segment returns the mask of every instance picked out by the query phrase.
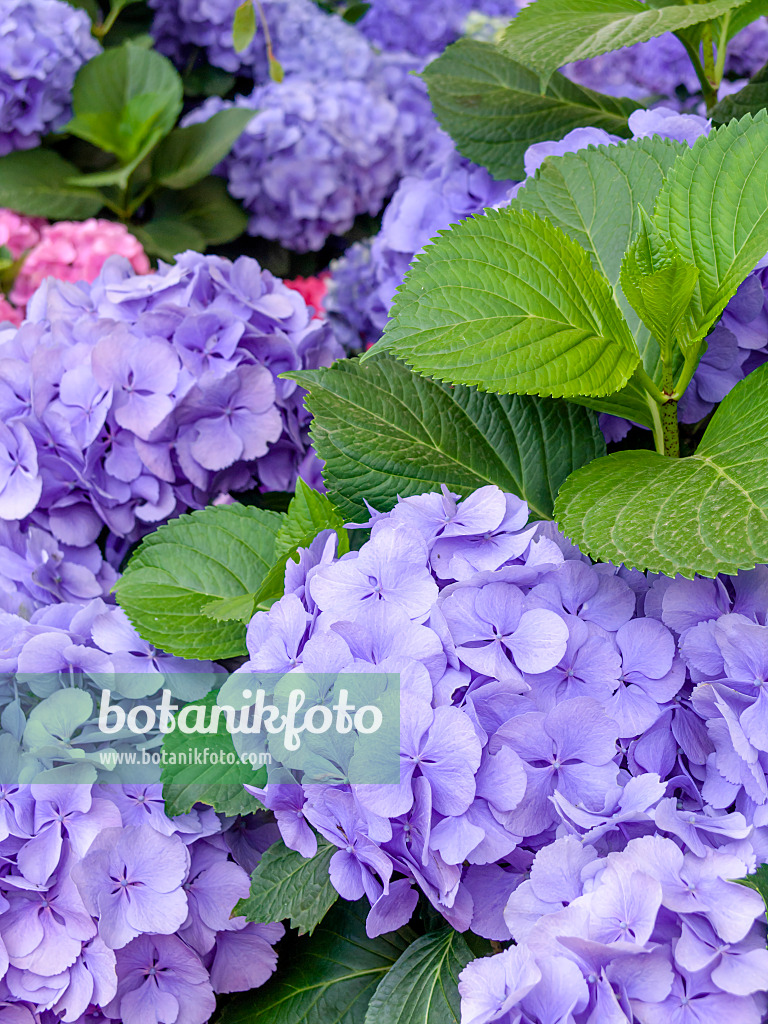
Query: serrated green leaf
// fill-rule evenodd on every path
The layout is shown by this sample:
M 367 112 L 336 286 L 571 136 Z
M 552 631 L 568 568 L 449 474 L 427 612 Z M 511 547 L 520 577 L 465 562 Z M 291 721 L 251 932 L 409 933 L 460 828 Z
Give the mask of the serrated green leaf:
M 740 884 L 753 889 L 759 893 L 768 907 L 768 864 L 760 864 L 755 872 L 743 878 L 733 880 Z
M 233 107 L 219 111 L 206 121 L 173 130 L 158 147 L 153 155 L 152 168 L 153 179 L 171 189 L 184 189 L 194 184 L 209 173 L 229 152 L 233 144 L 253 117 L 253 111 Z
M 17 151 L 0 158 L 0 205 L 27 216 L 37 216 L 55 219 L 85 219 L 98 213 L 104 204 L 103 196 L 94 188 L 85 189 L 66 184 L 68 179 L 78 174 L 78 168 L 51 150 L 39 149 Z
M 236 905 L 234 913 L 246 917 L 248 921 L 263 923 L 288 920 L 300 935 L 312 933 L 339 897 L 330 881 L 329 870 L 330 859 L 339 849 L 320 838 L 316 855 L 308 859 L 279 841 L 265 851 L 252 874 L 250 895 Z
M 248 623 L 253 616 L 256 595 L 252 593 L 232 597 L 217 599 L 204 605 L 201 610 L 203 615 L 219 621 L 236 620 Z
M 171 131 L 182 108 L 183 89 L 181 79 L 170 61 L 157 52 L 127 42 L 121 46 L 108 49 L 83 65 L 76 76 L 72 96 L 73 118 L 62 129 L 106 151 L 113 153 L 124 163 L 130 162 L 144 147 L 150 137 L 159 133 L 159 138 Z
M 639 207 L 652 208 L 665 176 L 686 147 L 684 143 L 653 137 L 630 141 L 624 145 L 592 147 L 556 158 L 548 158 L 519 192 L 512 204 L 547 219 L 571 237 L 588 253 L 593 265 L 610 283 L 615 299 L 629 326 L 643 359 L 644 369 L 658 385 L 662 381 L 658 346 L 619 286 L 622 257 L 640 226 Z M 616 394 L 584 402 L 597 410 L 625 417 L 650 428 L 653 424 L 642 386 L 631 380 L 626 388 Z
M 278 534 L 276 553 L 278 557 L 254 597 L 256 607 L 267 608 L 282 595 L 287 561 L 298 559 L 298 548 L 308 547 L 320 531 L 334 529 L 338 536 L 337 555 L 344 555 L 349 549 L 349 538 L 344 526 L 344 520 L 327 496 L 311 489 L 300 477 L 296 484 L 295 494 L 289 505 Z
M 662 235 L 641 207 L 642 221 L 639 233 L 626 252 L 622 265 L 620 280 L 623 291 L 640 317 L 659 343 L 663 361 L 671 366 L 676 345 L 686 354 L 695 331 L 690 315 L 690 301 L 700 272 L 695 265 L 683 259 L 670 240 Z
M 172 816 L 187 813 L 196 802 L 211 806 L 218 812 L 229 816 L 252 813 L 261 805 L 242 787 L 246 783 L 257 786 L 265 785 L 267 775 L 266 767 L 255 768 L 241 762 L 235 750 L 231 734 L 227 731 L 225 718 L 221 716 L 217 733 L 185 733 L 176 728 L 163 738 L 163 764 L 161 775 L 166 813 Z M 218 691 L 213 690 L 203 699 L 192 702 L 193 706 L 206 708 L 207 713 L 215 705 Z M 228 759 L 233 763 L 222 762 L 222 758 Z
M 255 37 L 256 29 L 256 20 L 254 0 L 244 0 L 235 11 L 233 23 L 233 45 L 236 53 L 241 53 L 249 46 Z
M 233 240 L 243 233 L 248 223 L 248 218 L 239 204 L 228 194 L 225 183 L 221 178 L 210 176 L 183 190 L 162 190 L 155 197 L 155 218 L 151 223 L 156 224 L 159 219 L 164 223 L 178 224 L 195 231 L 202 243 L 186 246 L 202 252 L 206 246 L 224 244 Z M 183 250 L 175 249 L 176 254 Z
M 649 451 L 623 451 L 601 458 L 573 474 L 561 489 L 554 511 L 565 534 L 584 552 L 596 558 L 674 576 L 679 573 L 691 579 L 695 573 L 714 578 L 719 573 L 732 574 L 768 560 L 768 365 L 763 365 L 734 387 L 718 408 L 694 456 L 674 460 Z
M 625 386 L 639 362 L 639 352 L 613 297 L 608 281 L 591 266 L 588 254 L 566 234 L 542 219 L 517 208 L 507 208 L 464 220 L 441 236 L 418 256 L 397 293 L 382 343 L 375 346 L 390 350 L 421 373 L 457 384 L 475 385 L 484 390 L 502 393 L 535 394 L 548 397 L 605 396 Z
M 555 70 L 571 62 L 594 57 L 674 31 L 714 19 L 742 5 L 747 0 L 714 0 L 690 4 L 668 5 L 659 8 L 634 0 L 537 0 L 521 10 L 505 31 L 500 46 L 514 59 L 537 70 L 545 79 Z
M 668 237 L 684 259 L 698 267 L 700 272 L 691 301 L 691 311 L 697 338 L 703 338 L 713 326 L 738 287 L 768 250 L 768 111 L 762 111 L 753 117 L 749 115 L 711 133 L 682 154 L 670 172 L 656 202 L 654 221 L 662 233 Z
M 458 989 L 458 975 L 474 956 L 461 934 L 450 928 L 443 928 L 420 937 L 409 946 L 380 983 L 369 1004 L 364 1024 L 459 1024 L 461 1013 Z
M 234 621 L 218 622 L 203 615 L 202 608 L 215 599 L 234 597 L 256 593 L 276 558 L 277 537 L 283 517 L 278 513 L 234 504 L 209 508 L 178 517 L 145 538 L 129 562 L 115 589 L 119 603 L 143 638 L 168 652 L 182 657 L 223 659 L 245 653 L 245 623 Z
M 368 901 L 364 899 L 354 904 L 339 900 L 313 935 L 297 942 L 290 959 L 267 984 L 232 1001 L 223 1008 L 218 1024 L 363 1024 L 367 1006 L 376 987 L 399 957 L 413 936 L 408 928 L 373 939 L 368 938 L 365 931 L 365 919 L 370 909 Z
M 487 168 L 498 178 L 521 179 L 525 177 L 523 158 L 528 146 L 537 142 L 561 138 L 574 128 L 590 125 L 621 136 L 629 135 L 627 117 L 640 106 L 632 100 L 605 96 L 580 86 L 561 75 L 553 76 L 543 95 L 538 76 L 489 43 L 463 39 L 452 45 L 423 71 L 435 114 L 442 127 L 451 135 L 462 155 Z
M 714 124 L 718 125 L 727 124 L 733 119 L 740 119 L 746 114 L 756 114 L 760 111 L 768 108 L 768 63 L 750 78 L 746 85 L 740 91 L 724 97 L 713 109 L 711 115 Z
M 451 387 L 417 375 L 393 358 L 382 355 L 361 365 L 358 359 L 341 360 L 331 367 L 292 375 L 310 392 L 306 403 L 313 416 L 311 428 L 314 447 L 325 462 L 324 479 L 334 501 L 348 519 L 367 518 L 364 497 L 377 509 L 389 510 L 398 498 L 446 486 L 463 496 L 489 483 L 524 497 L 535 517 L 550 518 L 559 484 L 575 469 L 604 453 L 604 442 L 595 418 L 584 409 L 562 401 L 523 396 L 498 396 L 463 387 Z
M 141 149 L 128 163 L 122 164 L 109 170 L 79 175 L 69 179 L 67 183 L 79 187 L 100 187 L 115 185 L 121 188 L 127 188 L 131 176 L 138 166 L 153 150 L 163 136 L 162 129 L 158 128 L 149 135 Z

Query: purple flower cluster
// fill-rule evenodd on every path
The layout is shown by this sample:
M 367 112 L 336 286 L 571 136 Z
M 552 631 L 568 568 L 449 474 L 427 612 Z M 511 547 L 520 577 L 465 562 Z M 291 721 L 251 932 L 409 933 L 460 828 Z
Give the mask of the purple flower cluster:
M 337 15 L 324 12 L 311 0 L 262 0 L 262 6 L 272 42 L 274 54 L 287 76 L 297 74 L 317 82 L 345 79 L 363 80 L 369 76 L 375 55 L 371 46 L 356 28 Z M 149 0 L 149 6 L 155 10 L 152 32 L 158 49 L 183 68 L 195 48 L 203 48 L 210 63 L 227 71 L 250 77 L 260 84 L 269 82 L 269 73 L 264 33 L 258 17 L 256 35 L 250 45 L 241 53 L 235 51 L 233 39 L 233 21 L 240 0 Z
M 657 1024 L 694 998 L 708 1023 L 732 1000 L 731 1021 L 758 1024 L 767 991 L 764 906 L 758 894 L 732 883 L 768 858 L 768 719 L 764 680 L 768 679 L 768 568 L 714 581 L 655 578 L 586 560 L 549 524 L 529 523 L 526 503 L 489 485 L 461 500 L 447 491 L 400 499 L 389 514 L 371 513 L 369 542 L 336 560 L 333 534 L 322 535 L 287 569 L 285 597 L 249 624 L 247 671 L 280 673 L 387 672 L 400 673 L 400 784 L 290 785 L 281 774 L 257 793 L 274 813 L 285 843 L 309 857 L 316 848 L 315 830 L 338 848 L 330 863 L 330 880 L 345 899 L 369 898 L 368 931 L 372 936 L 400 926 L 410 918 L 420 890 L 452 926 L 519 947 L 468 968 L 463 979 L 464 1024 L 570 1021 L 574 1024 L 627 1018 Z M 365 755 L 365 737 L 349 765 Z
M 422 171 L 403 178 L 384 213 L 380 232 L 372 241 L 353 245 L 342 258 L 333 263 L 326 305 L 326 309 L 336 337 L 346 348 L 356 349 L 379 340 L 386 323 L 395 292 L 401 283 L 415 255 L 441 230 L 488 207 L 504 202 L 513 183 L 495 181 L 488 172 L 460 155 L 446 135 L 440 132 L 433 137 Z
M 100 46 L 91 35 L 89 15 L 60 0 L 0 0 L 0 124 L 0 157 L 15 150 L 32 148 L 38 144 L 42 135 L 61 127 L 71 116 L 71 92 L 76 73 L 83 64 L 100 52 Z
M 574 81 L 601 92 L 640 99 L 653 95 L 666 97 L 666 102 L 686 104 L 689 96 L 698 92 L 700 84 L 683 45 L 674 35 L 668 33 L 657 38 L 598 57 L 577 62 L 567 67 L 564 72 Z M 727 78 L 743 79 L 752 75 L 768 60 L 768 22 L 762 17 L 737 33 L 729 45 L 725 68 Z M 726 81 L 721 96 L 733 90 L 730 82 Z
M 183 509 L 201 507 L 221 493 L 261 484 L 263 489 L 289 489 L 298 473 L 315 475 L 307 434 L 309 417 L 302 407 L 303 391 L 278 376 L 285 370 L 328 365 L 341 352 L 326 325 L 312 318 L 301 296 L 244 256 L 234 262 L 189 252 L 153 275 L 137 276 L 126 260 L 111 258 L 93 284 L 47 281 L 31 300 L 23 326 L 0 331 L 0 517 L 7 520 L 27 519 L 49 530 L 61 545 L 88 548 L 106 525 L 115 537 L 133 537 Z
M 26 1022 L 88 1024 L 111 1019 L 126 1024 L 203 1024 L 215 1010 L 215 993 L 242 991 L 263 984 L 276 968 L 274 945 L 285 933 L 282 924 L 250 924 L 242 917 L 229 917 L 237 901 L 249 893 L 249 874 L 263 852 L 278 836 L 264 814 L 224 820 L 208 807 L 177 817 L 167 817 L 159 785 L 5 785 L 0 786 L 0 1020 Z
M 218 111 L 233 105 L 256 111 L 254 117 L 219 168 L 233 197 L 239 198 L 250 215 L 249 233 L 278 241 L 291 250 L 303 251 L 320 249 L 330 234 L 344 234 L 359 214 L 377 214 L 392 191 L 403 167 L 404 141 L 398 127 L 398 109 L 383 93 L 360 81 L 348 79 L 326 81 L 321 90 L 309 79 L 295 76 L 257 88 L 250 96 L 240 96 L 232 103 L 213 97 L 186 118 L 185 124 L 203 121 Z
M 359 23 L 360 31 L 383 50 L 407 51 L 421 55 L 440 52 L 462 35 L 470 12 L 478 11 L 485 15 L 512 18 L 521 6 L 514 0 L 423 0 L 415 6 L 410 0 L 372 0 L 369 9 Z

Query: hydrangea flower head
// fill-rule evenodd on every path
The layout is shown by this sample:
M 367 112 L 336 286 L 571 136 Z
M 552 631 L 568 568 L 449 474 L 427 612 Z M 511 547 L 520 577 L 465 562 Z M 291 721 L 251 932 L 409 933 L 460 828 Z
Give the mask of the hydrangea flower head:
M 4 26 L 0 41 L 0 155 L 36 146 L 43 135 L 61 127 L 70 117 L 72 88 L 75 76 L 80 67 L 100 51 L 100 46 L 92 36 L 90 20 L 87 13 L 59 0 L 3 0 L 0 4 L 0 22 Z

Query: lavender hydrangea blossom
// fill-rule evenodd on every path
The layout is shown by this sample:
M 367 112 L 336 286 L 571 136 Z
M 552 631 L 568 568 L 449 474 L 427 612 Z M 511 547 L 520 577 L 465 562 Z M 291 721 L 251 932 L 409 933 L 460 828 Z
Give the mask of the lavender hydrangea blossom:
M 3 0 L 0 4 L 0 22 L 4 26 L 0 41 L 0 157 L 15 150 L 32 148 L 39 143 L 42 135 L 59 128 L 69 119 L 71 112 L 71 92 L 76 72 L 102 49 L 90 33 L 90 20 L 85 11 L 76 9 L 61 0 Z
M 377 45 L 385 50 L 408 51 L 414 54 L 427 54 L 441 51 L 463 33 L 467 18 L 471 11 L 476 10 L 486 15 L 510 18 L 516 14 L 519 6 L 514 0 L 425 0 L 416 8 L 407 0 L 373 0 L 369 9 L 359 23 L 360 30 Z
M 215 993 L 244 991 L 264 983 L 275 969 L 277 957 L 273 948 L 284 932 L 282 924 L 249 925 L 244 918 L 230 916 L 237 900 L 249 893 L 248 873 L 276 835 L 263 812 L 246 819 L 224 819 L 207 807 L 170 819 L 162 810 L 161 786 L 79 785 L 1 786 L 4 827 L 0 833 L 0 855 L 4 863 L 0 912 L 0 1014 L 4 1022 L 102 1024 L 205 1024 L 215 1008 Z M 132 808 L 153 804 L 156 812 L 137 825 Z M 53 847 L 48 839 L 53 828 L 59 841 Z M 266 842 L 252 839 L 264 832 Z
M 403 163 L 403 139 L 398 130 L 398 110 L 381 91 L 363 82 L 347 78 L 328 81 L 320 91 L 308 78 L 293 76 L 258 88 L 249 96 L 238 96 L 233 105 L 254 110 L 255 116 L 216 171 L 226 177 L 229 192 L 241 201 L 250 214 L 249 233 L 280 241 L 286 247 L 300 252 L 320 249 L 330 234 L 344 234 L 359 213 L 377 214 L 393 189 Z M 214 97 L 186 117 L 185 124 L 200 122 L 232 104 Z
M 151 525 L 189 507 L 200 507 L 220 494 L 260 484 L 264 489 L 289 489 L 300 471 L 312 475 L 307 413 L 302 409 L 302 391 L 278 375 L 285 370 L 328 365 L 341 351 L 326 325 L 312 318 L 302 298 L 245 256 L 234 262 L 189 252 L 151 276 L 137 276 L 126 260 L 112 258 L 92 285 L 47 281 L 31 300 L 24 325 L 0 332 L 0 403 L 5 423 L 0 441 L 0 510 L 5 520 L 23 520 L 24 534 L 36 543 L 84 549 L 79 561 L 87 567 L 90 548 L 105 524 L 115 537 L 137 538 Z M 68 569 L 82 578 L 72 584 L 81 596 L 97 596 L 81 570 Z M 51 532 L 55 541 L 44 542 L 40 529 Z
M 585 1024 L 624 1012 L 652 1022 L 692 999 L 708 1021 L 731 1005 L 735 1020 L 758 1024 L 767 1005 L 764 905 L 757 894 L 731 881 L 755 870 L 768 854 L 768 740 L 762 680 L 768 678 L 768 609 L 765 568 L 714 581 L 653 578 L 591 563 L 546 524 L 529 524 L 526 505 L 487 486 L 462 500 L 447 491 L 400 499 L 390 513 L 371 515 L 371 539 L 358 551 L 333 559 L 333 534 L 322 535 L 286 573 L 286 595 L 269 611 L 256 614 L 248 631 L 251 659 L 241 671 L 311 673 L 356 667 L 400 672 L 405 727 L 400 736 L 401 785 L 293 783 L 278 773 L 257 796 L 274 809 L 285 843 L 310 857 L 315 849 L 313 828 L 338 847 L 330 879 L 345 899 L 369 898 L 368 934 L 394 929 L 410 919 L 418 889 L 453 927 L 518 946 L 470 965 L 461 976 L 462 1020 L 480 1024 L 559 1020 Z
M 341 78 L 364 80 L 369 76 L 375 56 L 374 50 L 359 30 L 337 15 L 323 12 L 310 0 L 262 0 L 261 4 L 272 42 L 274 54 L 286 75 L 298 74 L 320 83 Z M 247 48 L 238 54 L 234 47 L 233 24 L 239 0 L 217 0 L 216 4 L 202 0 L 150 0 L 149 6 L 155 10 L 152 32 L 159 50 L 183 68 L 195 48 L 203 48 L 211 64 L 233 73 L 250 76 L 259 84 L 266 84 L 270 77 L 263 29 L 258 21 L 256 35 Z

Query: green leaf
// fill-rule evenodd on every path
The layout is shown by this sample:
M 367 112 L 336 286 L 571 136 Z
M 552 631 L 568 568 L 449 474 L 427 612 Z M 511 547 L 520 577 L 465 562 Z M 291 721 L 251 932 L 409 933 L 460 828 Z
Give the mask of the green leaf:
M 163 136 L 162 130 L 156 129 L 148 138 L 137 154 L 127 163 L 119 165 L 110 170 L 85 174 L 68 179 L 68 184 L 74 185 L 78 187 L 99 187 L 115 185 L 124 189 L 128 187 L 129 179 L 138 166 L 153 150 Z
M 194 184 L 209 173 L 228 153 L 253 116 L 253 111 L 239 108 L 228 108 L 220 111 L 204 122 L 176 129 L 167 136 L 154 153 L 152 165 L 153 178 L 167 187 L 175 189 L 184 189 Z
M 449 927 L 422 936 L 410 945 L 380 983 L 370 1002 L 364 1024 L 459 1024 L 461 1014 L 458 987 L 458 975 L 474 956 L 462 935 Z
M 505 31 L 501 45 L 514 59 L 538 71 L 546 80 L 552 72 L 568 63 L 597 56 L 656 37 L 665 33 L 712 20 L 742 5 L 747 0 L 710 0 L 706 2 L 655 7 L 637 0 L 536 0 L 521 11 Z
M 759 893 L 768 907 L 768 864 L 760 864 L 755 872 L 743 878 L 733 880 L 740 884 L 753 889 Z
M 256 27 L 255 6 L 253 0 L 245 0 L 236 8 L 233 24 L 233 44 L 236 52 L 241 53 L 249 46 L 255 37 Z
M 68 4 L 77 9 L 81 9 L 85 11 L 93 23 L 98 23 L 101 19 L 101 11 L 96 0 L 67 0 Z
M 356 2 L 347 6 L 342 15 L 345 21 L 353 24 L 359 22 L 371 7 L 371 2 Z
M 561 489 L 555 508 L 556 517 L 566 535 L 594 558 L 674 576 L 732 574 L 768 561 L 768 481 L 765 452 L 768 448 L 768 364 L 758 368 L 728 394 L 713 417 L 694 456 L 673 459 L 648 451 L 624 451 L 601 458 L 573 474 Z
M 181 224 L 194 230 L 203 242 L 189 247 L 202 251 L 206 245 L 220 245 L 231 241 L 243 234 L 249 219 L 239 204 L 229 196 L 224 180 L 217 177 L 209 177 L 182 191 L 164 190 L 157 194 L 155 201 L 156 218 Z
M 143 149 L 151 136 L 161 137 L 171 131 L 182 108 L 183 82 L 170 61 L 158 53 L 126 42 L 123 46 L 108 49 L 85 64 L 76 75 L 72 96 L 73 119 L 62 129 L 114 154 L 124 163 L 130 162 Z
M 236 620 L 248 623 L 254 614 L 255 594 L 250 593 L 233 597 L 217 599 L 204 605 L 201 610 L 203 615 L 219 621 Z
M 587 251 L 594 267 L 607 279 L 613 289 L 614 298 L 630 328 L 643 359 L 644 369 L 658 385 L 662 381 L 658 346 L 619 286 L 622 257 L 640 227 L 639 207 L 652 208 L 665 176 L 686 147 L 684 143 L 653 137 L 630 141 L 623 145 L 593 147 L 559 157 L 549 157 L 519 192 L 512 205 L 529 210 L 560 228 Z M 653 424 L 642 386 L 631 380 L 629 385 L 617 394 L 598 399 L 589 399 L 584 403 L 600 411 L 622 416 L 649 427 Z
M 565 402 L 525 396 L 498 396 L 463 387 L 451 387 L 414 374 L 403 363 L 382 355 L 361 365 L 358 359 L 341 360 L 330 368 L 295 373 L 294 377 L 308 390 L 307 407 L 313 415 L 311 430 L 314 447 L 325 463 L 324 479 L 334 501 L 349 520 L 367 516 L 364 497 L 377 509 L 388 510 L 402 497 L 438 488 L 442 483 L 463 496 L 488 483 L 524 497 L 535 517 L 550 518 L 559 486 L 573 470 L 604 453 L 604 442 L 595 417 L 583 409 Z
M 168 262 L 173 262 L 178 254 L 190 249 L 203 252 L 206 247 L 206 241 L 202 234 L 191 224 L 169 217 L 159 216 L 141 225 L 129 225 L 130 230 L 138 239 L 148 254 L 159 257 Z
M 130 560 L 115 589 L 119 603 L 143 638 L 170 653 L 189 658 L 221 659 L 245 654 L 245 623 L 230 620 L 219 623 L 203 616 L 202 608 L 214 599 L 240 596 L 257 592 L 268 571 L 275 562 L 277 538 L 283 517 L 278 513 L 234 504 L 209 508 L 178 517 L 145 538 Z
M 281 64 L 273 55 L 269 55 L 268 60 L 269 74 L 270 80 L 276 83 L 281 83 L 284 79 L 284 70 Z
M 689 349 L 690 337 L 694 332 L 690 323 L 690 301 L 700 272 L 695 265 L 683 259 L 668 238 L 661 235 L 641 206 L 642 222 L 640 232 L 627 251 L 623 260 L 620 278 L 622 289 L 638 314 L 660 344 L 663 362 L 671 365 L 676 344 L 685 354 Z
M 628 136 L 627 117 L 640 106 L 632 100 L 604 96 L 571 82 L 562 75 L 554 75 L 543 95 L 536 74 L 510 58 L 491 43 L 463 39 L 449 47 L 439 58 L 428 65 L 422 76 L 427 84 L 434 112 L 441 125 L 452 137 L 463 155 L 487 168 L 498 178 L 521 179 L 525 177 L 523 158 L 528 145 L 545 140 L 559 139 L 576 127 L 591 125 L 621 136 Z
M 715 323 L 738 287 L 768 250 L 768 111 L 761 111 L 754 117 L 748 115 L 699 139 L 692 149 L 684 151 L 672 169 L 657 199 L 654 220 L 661 233 L 668 237 L 685 260 L 696 265 L 700 272 L 691 302 L 691 312 L 696 333 L 692 340 L 703 338 Z
M 714 108 L 711 114 L 713 122 L 717 125 L 726 124 L 733 119 L 740 119 L 746 114 L 756 114 L 760 111 L 768 108 L 768 63 L 750 78 L 748 82 L 740 91 L 724 97 Z
M 95 188 L 83 189 L 66 184 L 67 180 L 78 173 L 78 168 L 51 150 L 43 149 L 17 151 L 0 158 L 0 205 L 27 216 L 38 216 L 53 219 L 71 219 L 78 220 L 95 216 L 103 206 L 103 196 Z
M 308 859 L 279 841 L 265 851 L 251 876 L 250 896 L 236 904 L 234 913 L 252 922 L 265 923 L 290 919 L 290 925 L 301 934 L 312 934 L 339 896 L 330 881 L 329 866 L 331 858 L 339 849 L 320 838 L 316 855 Z
M 353 904 L 339 900 L 312 936 L 297 942 L 290 958 L 265 985 L 238 998 L 224 1006 L 217 1024 L 363 1024 L 368 1003 L 379 982 L 400 956 L 411 937 L 409 928 L 371 939 L 365 933 L 365 919 L 370 908 L 368 901 L 364 899 Z
M 372 351 L 388 348 L 421 373 L 454 383 L 473 385 L 489 391 L 559 397 L 609 395 L 625 386 L 639 362 L 639 353 L 605 278 L 592 268 L 588 254 L 562 231 L 540 218 L 519 209 L 507 208 L 464 220 L 444 233 L 418 256 L 397 293 L 383 340 Z
M 235 750 L 231 734 L 227 731 L 225 718 L 221 716 L 216 733 L 185 733 L 176 728 L 165 735 L 162 746 L 164 762 L 161 774 L 166 812 L 170 816 L 188 813 L 195 803 L 202 803 L 213 807 L 217 812 L 231 816 L 252 813 L 259 808 L 258 801 L 243 788 L 244 783 L 257 786 L 265 785 L 268 770 L 263 765 L 257 769 L 241 762 Z M 214 690 L 203 699 L 192 702 L 192 706 L 205 708 L 207 712 L 215 706 L 218 691 Z M 227 758 L 234 763 L 222 763 L 222 758 Z M 212 763 L 214 754 L 217 761 Z
M 349 551 L 349 538 L 344 526 L 344 520 L 327 496 L 311 489 L 299 478 L 296 485 L 296 491 L 281 525 L 277 540 L 278 559 L 268 573 L 254 597 L 256 607 L 267 608 L 283 594 L 286 563 L 298 558 L 298 548 L 309 546 L 319 532 L 333 528 L 338 534 L 337 554 L 342 555 Z

